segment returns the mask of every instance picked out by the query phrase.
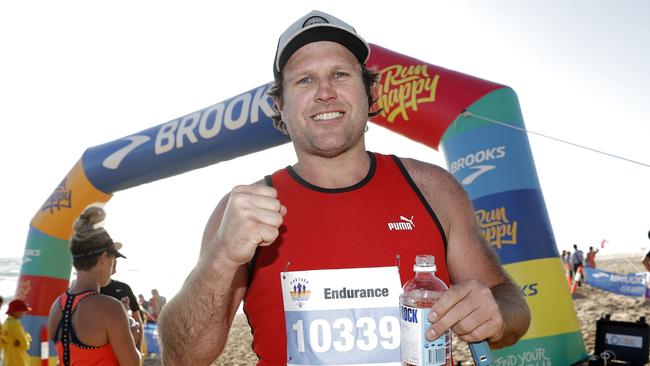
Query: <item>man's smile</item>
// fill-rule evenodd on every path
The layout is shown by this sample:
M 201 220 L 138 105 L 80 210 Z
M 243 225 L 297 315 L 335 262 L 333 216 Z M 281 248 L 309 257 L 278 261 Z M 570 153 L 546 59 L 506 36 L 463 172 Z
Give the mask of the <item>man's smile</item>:
M 320 113 L 313 116 L 312 117 L 313 120 L 320 121 L 324 121 L 333 120 L 339 118 L 343 116 L 343 112 L 326 112 L 324 113 Z

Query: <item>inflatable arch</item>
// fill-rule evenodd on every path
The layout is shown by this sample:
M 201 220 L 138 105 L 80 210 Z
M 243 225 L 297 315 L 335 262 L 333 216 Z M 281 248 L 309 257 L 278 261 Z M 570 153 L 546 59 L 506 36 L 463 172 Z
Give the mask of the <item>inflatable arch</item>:
M 586 351 L 562 268 L 526 134 L 493 122 L 498 121 L 522 129 L 524 125 L 517 98 L 513 90 L 508 87 L 422 62 L 371 44 L 372 51 L 368 66 L 380 70 L 379 102 L 384 111 L 373 122 L 436 149 L 441 147 L 448 163 L 448 168 L 469 193 L 483 234 L 498 255 L 505 268 L 519 285 L 532 311 L 532 324 L 525 336 L 516 345 L 493 352 L 496 365 L 517 365 L 521 364 L 560 365 L 572 364 L 586 357 Z M 108 201 L 115 192 L 285 143 L 290 140 L 273 128 L 270 117 L 273 113 L 271 99 L 266 94 L 271 84 L 266 84 L 227 100 L 135 134 L 88 149 L 31 220 L 16 296 L 29 302 L 35 310 L 24 318 L 26 329 L 33 335 L 38 335 L 46 321 L 50 304 L 68 285 L 71 272 L 71 258 L 67 247 L 73 221 L 89 203 Z M 29 352 L 34 366 L 40 363 L 40 344 L 35 339 Z M 54 358 L 54 347 L 50 346 L 49 357 Z

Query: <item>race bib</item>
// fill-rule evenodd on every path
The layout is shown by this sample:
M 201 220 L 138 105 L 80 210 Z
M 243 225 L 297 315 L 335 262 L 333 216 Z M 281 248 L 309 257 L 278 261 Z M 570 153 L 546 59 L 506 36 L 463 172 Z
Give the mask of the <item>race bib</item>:
M 377 267 L 371 268 L 281 272 L 281 279 L 287 340 L 287 365 L 400 365 L 400 342 L 399 297 L 402 291 L 397 267 Z

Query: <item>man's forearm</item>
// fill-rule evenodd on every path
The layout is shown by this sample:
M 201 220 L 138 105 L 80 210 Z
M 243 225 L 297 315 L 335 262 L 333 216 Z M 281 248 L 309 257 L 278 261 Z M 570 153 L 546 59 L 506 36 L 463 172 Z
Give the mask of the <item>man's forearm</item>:
M 186 280 L 181 290 L 163 309 L 159 318 L 159 330 L 161 339 L 163 363 L 174 365 L 208 365 L 216 359 L 222 351 L 226 342 L 231 320 L 229 305 L 232 297 L 232 283 L 237 269 L 215 269 L 197 266 L 190 274 Z
M 529 328 L 530 322 L 530 311 L 525 300 L 518 287 L 511 281 L 509 280 L 501 284 L 492 287 L 491 290 L 498 305 L 503 318 L 505 327 L 503 335 L 498 341 L 490 344 L 491 348 L 502 348 L 513 344 L 523 336 Z

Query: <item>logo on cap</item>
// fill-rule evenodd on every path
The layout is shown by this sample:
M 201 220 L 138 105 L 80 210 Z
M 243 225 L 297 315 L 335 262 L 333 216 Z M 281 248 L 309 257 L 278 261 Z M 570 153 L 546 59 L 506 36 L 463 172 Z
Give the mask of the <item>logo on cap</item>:
M 313 16 L 309 18 L 303 23 L 302 29 L 303 28 L 316 24 L 329 24 L 329 22 L 324 18 L 320 16 Z

